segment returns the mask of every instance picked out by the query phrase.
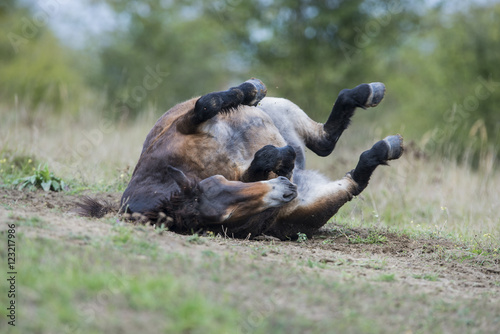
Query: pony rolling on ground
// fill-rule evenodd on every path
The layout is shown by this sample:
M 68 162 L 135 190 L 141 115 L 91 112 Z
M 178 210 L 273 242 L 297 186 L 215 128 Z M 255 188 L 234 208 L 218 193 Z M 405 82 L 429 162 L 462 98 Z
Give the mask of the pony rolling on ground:
M 390 136 L 374 144 L 372 148 L 362 153 L 357 166 L 340 180 L 332 181 L 316 172 L 305 169 L 305 147 L 321 156 L 327 156 L 332 152 L 340 136 L 348 126 L 356 108 L 374 107 L 384 98 L 385 86 L 381 83 L 362 84 L 352 89 L 345 89 L 340 92 L 327 121 L 323 124 L 313 121 L 293 102 L 280 98 L 265 97 L 267 89 L 259 79 L 252 79 L 226 91 L 212 93 L 180 103 L 161 116 L 147 136 L 140 157 L 129 184 L 121 199 L 121 213 L 140 213 L 147 221 L 165 224 L 170 230 L 179 232 L 220 231 L 230 236 L 242 238 L 264 235 L 277 237 L 283 240 L 296 238 L 299 232 L 310 235 L 324 225 L 342 206 L 364 190 L 375 168 L 401 156 L 403 152 L 403 138 L 398 135 Z M 80 205 L 81 214 L 100 217 L 110 208 L 87 197 Z

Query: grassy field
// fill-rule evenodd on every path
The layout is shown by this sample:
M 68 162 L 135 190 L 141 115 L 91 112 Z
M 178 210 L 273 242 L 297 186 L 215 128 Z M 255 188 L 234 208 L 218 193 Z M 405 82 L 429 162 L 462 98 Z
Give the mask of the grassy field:
M 17 107 L 0 109 L 0 217 L 2 272 L 7 273 L 7 241 L 10 225 L 15 225 L 16 257 L 16 327 L 9 326 L 4 314 L 0 323 L 0 332 L 17 333 L 377 333 L 498 333 L 500 328 L 500 237 L 499 204 L 500 174 L 496 172 L 492 161 L 484 160 L 478 170 L 418 151 L 418 144 L 409 144 L 404 156 L 389 167 L 380 167 L 361 196 L 344 206 L 320 234 L 311 239 L 299 238 L 299 242 L 236 240 L 219 236 L 186 236 L 125 222 L 117 215 L 97 220 L 78 217 L 72 212 L 75 201 L 85 193 L 117 202 L 136 163 L 144 138 L 160 114 L 148 113 L 132 124 L 80 112 L 78 116 L 51 117 L 50 111 L 42 109 L 31 115 Z M 354 167 L 360 153 L 388 134 L 376 129 L 364 131 L 361 110 L 333 155 L 327 158 L 309 157 L 309 167 L 320 170 L 332 178 L 339 178 Z M 68 184 L 67 191 L 59 193 L 13 189 L 14 180 L 34 174 L 41 163 Z M 10 300 L 8 281 L 1 279 L 0 305 L 5 310 Z

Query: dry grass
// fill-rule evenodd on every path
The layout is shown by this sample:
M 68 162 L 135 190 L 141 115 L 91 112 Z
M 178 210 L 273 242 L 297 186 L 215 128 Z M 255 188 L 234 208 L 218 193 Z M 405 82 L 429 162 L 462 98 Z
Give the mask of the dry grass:
M 109 179 L 123 174 L 127 178 L 127 173 L 136 165 L 144 139 L 159 115 L 155 115 L 151 112 L 143 114 L 141 118 L 132 123 L 93 113 L 80 112 L 78 116 L 70 115 L 53 116 L 49 110 L 40 109 L 30 116 L 20 111 L 13 112 L 3 109 L 0 112 L 3 121 L 1 125 L 0 152 L 7 150 L 35 157 L 41 161 L 47 162 L 53 171 L 65 178 L 76 179 L 87 184 L 110 182 Z

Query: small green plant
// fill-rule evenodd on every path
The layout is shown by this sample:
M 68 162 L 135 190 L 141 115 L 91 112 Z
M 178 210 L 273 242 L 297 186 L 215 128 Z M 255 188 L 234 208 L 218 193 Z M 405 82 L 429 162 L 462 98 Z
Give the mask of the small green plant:
M 361 266 L 368 268 L 371 268 L 376 270 L 380 270 L 384 268 L 387 264 L 387 260 L 385 259 L 370 259 L 372 260 L 368 260 L 368 262 L 362 264 Z
M 7 149 L 2 149 L 4 150 L 0 150 L 0 177 L 2 180 L 1 184 L 11 184 L 18 178 L 31 173 L 36 170 L 35 167 L 37 163 L 35 158 L 31 156 L 17 153 Z
M 500 255 L 500 249 L 498 241 L 499 240 L 492 235 L 493 234 L 487 233 L 482 236 L 483 237 L 476 235 L 474 236 L 470 246 L 468 250 L 472 253 L 476 255 Z
M 216 253 L 210 250 L 204 250 L 203 252 L 202 250 L 202 255 L 208 258 L 216 258 L 220 256 Z
M 310 268 L 314 268 L 316 267 L 321 269 L 325 269 L 326 267 L 326 263 L 321 261 L 316 261 L 309 259 L 308 258 L 306 265 Z
M 46 164 L 43 168 L 39 165 L 34 174 L 26 177 L 20 178 L 14 181 L 14 185 L 20 190 L 26 187 L 33 189 L 42 189 L 45 191 L 62 191 L 67 187 L 64 181 L 54 175 L 49 169 Z
M 169 230 L 168 227 L 165 226 L 165 223 L 161 223 L 159 227 L 158 225 L 155 230 L 155 231 L 158 235 L 162 235 L 165 232 Z
M 25 226 L 42 228 L 46 226 L 45 222 L 40 217 L 36 216 L 26 217 L 22 217 L 11 214 L 9 214 L 9 218 L 14 220 L 17 226 Z
M 250 247 L 252 250 L 254 255 L 259 256 L 264 256 L 264 257 L 268 255 L 268 251 L 267 247 L 262 246 L 264 247 L 259 246 L 255 247 L 251 246 Z
M 416 274 L 411 276 L 413 276 L 413 278 L 419 279 L 423 279 L 429 281 L 438 281 L 438 274 Z
M 381 282 L 392 282 L 396 281 L 395 274 L 382 274 L 382 275 L 377 276 L 375 280 Z
M 122 246 L 126 244 L 130 241 L 131 241 L 133 237 L 131 229 L 124 225 L 120 225 L 116 224 L 112 229 L 116 234 L 112 236 L 112 242 L 117 246 Z
M 297 242 L 302 243 L 306 242 L 308 239 L 307 235 L 304 233 L 299 232 L 297 233 L 298 239 L 297 237 Z
M 204 240 L 196 233 L 192 235 L 188 237 L 187 237 L 186 241 L 190 243 L 197 244 L 203 244 L 204 242 Z
M 381 244 L 387 242 L 387 237 L 384 236 L 375 232 L 371 232 L 366 238 L 362 238 L 362 237 L 358 235 L 350 237 L 351 236 L 347 237 L 350 244 Z

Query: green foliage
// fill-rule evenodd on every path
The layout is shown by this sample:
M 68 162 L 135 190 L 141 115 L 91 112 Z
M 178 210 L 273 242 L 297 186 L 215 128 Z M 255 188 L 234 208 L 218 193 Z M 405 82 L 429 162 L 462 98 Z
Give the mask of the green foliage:
M 405 39 L 405 34 L 417 21 L 418 16 L 414 12 L 402 9 L 410 3 L 404 1 L 397 6 L 381 3 L 365 4 L 364 0 L 328 2 L 320 1 L 294 2 L 282 0 L 261 2 L 237 1 L 195 1 L 166 3 L 159 0 L 144 1 L 139 4 L 107 0 L 117 12 L 128 17 L 130 24 L 116 34 L 113 42 L 101 51 L 103 75 L 97 83 L 107 82 L 109 100 L 116 111 L 135 114 L 148 105 L 157 105 L 163 109 L 194 95 L 227 88 L 231 84 L 252 76 L 258 77 L 268 84 L 269 94 L 291 98 L 314 117 L 325 120 L 335 96 L 341 89 L 356 85 L 363 81 L 380 79 L 367 64 L 373 64 L 378 56 L 376 52 L 367 52 L 368 45 L 359 45 L 360 30 L 364 30 L 367 22 L 377 22 L 372 12 L 386 12 L 390 17 L 387 24 L 383 23 L 384 34 L 370 37 L 369 46 L 379 48 L 388 40 L 395 44 Z M 151 75 L 157 65 L 161 75 Z M 406 28 L 400 34 L 403 23 Z M 304 93 L 306 87 L 310 94 Z
M 112 236 L 112 241 L 115 245 L 120 246 L 126 245 L 133 238 L 132 234 L 132 230 L 128 227 L 124 225 L 120 224 L 118 224 L 113 227 L 113 230 L 116 234 Z
M 393 111 L 391 124 L 406 124 L 405 133 L 413 138 L 418 138 L 421 145 L 429 153 L 435 153 L 467 162 L 475 166 L 483 165 L 495 158 L 497 149 L 500 145 L 498 114 L 500 83 L 500 60 L 496 56 L 500 51 L 500 37 L 497 30 L 492 27 L 500 14 L 500 4 L 494 2 L 489 6 L 471 6 L 470 10 L 446 16 L 440 10 L 429 10 L 421 19 L 419 28 L 398 51 L 399 57 L 398 62 L 390 65 L 401 74 L 392 77 L 385 83 L 396 89 L 391 98 L 395 99 L 397 105 L 405 106 L 405 112 Z M 412 77 L 412 82 L 408 82 L 408 77 Z
M 254 257 L 249 261 L 247 248 L 259 253 L 266 246 L 255 248 L 260 243 L 231 240 L 223 241 L 204 239 L 215 247 L 203 247 L 195 252 L 186 250 L 181 244 L 177 245 L 178 236 L 157 237 L 151 229 L 117 222 L 116 218 L 104 220 L 87 231 L 66 230 L 54 237 L 50 230 L 62 223 L 45 215 L 46 221 L 33 217 L 8 216 L 8 222 L 23 226 L 16 235 L 16 244 L 23 246 L 18 249 L 20 259 L 16 284 L 20 305 L 37 305 L 37 312 L 31 312 L 29 307 L 16 308 L 18 319 L 31 319 L 17 322 L 15 327 L 8 326 L 7 322 L 0 322 L 0 332 L 25 333 L 55 333 L 75 330 L 86 333 L 134 333 L 138 331 L 168 333 L 302 333 L 306 332 L 329 333 L 333 327 L 343 333 L 383 333 L 419 329 L 426 333 L 441 333 L 444 327 L 455 333 L 463 331 L 466 320 L 472 330 L 479 328 L 484 332 L 495 332 L 500 306 L 490 299 L 496 293 L 458 295 L 444 302 L 442 297 L 448 292 L 424 293 L 408 280 L 407 268 L 396 266 L 393 272 L 367 270 L 362 268 L 384 269 L 385 261 L 378 256 L 339 258 L 342 252 L 333 255 L 335 270 L 316 251 L 300 252 L 302 260 L 296 258 L 293 245 L 279 244 L 280 256 L 273 255 L 271 261 Z M 454 268 L 451 263 L 441 267 L 443 261 L 430 261 L 430 274 L 412 275 L 417 279 L 432 281 L 438 277 L 431 272 Z M 416 254 L 411 258 L 425 267 L 428 254 Z M 332 307 L 341 303 L 344 312 L 330 313 Z M 7 258 L 8 248 L 0 248 L 0 257 Z M 47 234 L 38 229 L 39 224 L 48 227 Z M 490 279 L 491 284 L 499 285 L 498 280 Z M 435 289 L 430 282 L 424 289 Z M 130 317 L 119 317 L 124 314 L 134 314 Z M 1 287 L 8 289 L 6 280 Z
M 41 10 L 12 6 L 7 6 L 9 15 L 1 16 L 0 33 L 0 96 L 4 102 L 14 105 L 21 104 L 27 108 L 29 114 L 33 113 L 35 109 L 43 105 L 48 106 L 55 111 L 72 109 L 74 111 L 78 110 L 78 104 L 89 89 L 85 87 L 85 72 L 79 72 L 77 65 L 79 55 L 64 47 L 56 38 L 46 25 L 39 22 L 36 15 Z
M 439 275 L 437 274 L 416 274 L 412 276 L 417 279 L 423 279 L 429 281 L 438 281 L 439 279 Z
M 307 259 L 307 263 L 306 263 L 309 268 L 314 268 L 325 269 L 326 267 L 326 263 L 321 261 L 316 261 L 309 259 Z
M 126 250 L 132 253 L 136 254 L 147 255 L 155 258 L 158 254 L 158 245 L 150 241 L 137 236 L 134 232 L 134 228 L 129 224 L 124 223 L 115 218 L 111 218 L 107 221 L 113 225 L 112 230 L 114 233 L 110 238 L 111 244 L 115 247 L 120 250 Z
M 486 233 L 481 237 L 477 235 L 474 236 L 473 240 L 467 249 L 470 253 L 477 255 L 492 256 L 496 256 L 500 255 L 500 243 L 498 239 L 490 233 Z
M 388 92 L 383 116 L 371 113 L 363 116 L 367 122 L 377 117 L 382 130 L 401 131 L 409 139 L 414 139 L 429 152 L 455 157 L 477 165 L 495 158 L 495 147 L 500 146 L 496 107 L 500 101 L 494 91 L 500 89 L 500 75 L 498 63 L 498 36 L 495 21 L 500 13 L 500 5 L 477 6 L 470 2 L 470 11 L 446 13 L 444 9 L 427 7 L 422 2 L 398 1 L 304 1 L 294 2 L 283 0 L 261 2 L 238 1 L 165 3 L 159 0 L 150 0 L 137 4 L 108 0 L 117 12 L 128 15 L 130 23 L 101 53 L 105 79 L 108 83 L 108 96 L 114 110 L 135 114 L 149 104 L 165 109 L 193 95 L 226 88 L 231 84 L 252 76 L 259 77 L 267 84 L 270 95 L 290 98 L 320 122 L 325 120 L 337 93 L 343 88 L 355 86 L 361 82 L 382 81 L 387 84 Z M 150 73 L 157 65 L 162 73 L 155 82 Z M 149 90 L 145 84 L 148 79 L 152 84 Z
M 0 152 L 0 169 L 1 183 L 8 185 L 12 183 L 17 179 L 23 176 L 30 174 L 36 170 L 35 166 L 40 163 L 32 156 L 24 154 L 15 153 L 10 150 L 5 149 Z
M 203 244 L 204 242 L 204 240 L 196 233 L 192 235 L 191 235 L 186 238 L 186 240 L 188 243 L 197 244 Z
M 10 214 L 9 217 L 11 219 L 15 222 L 16 226 L 31 227 L 33 227 L 42 228 L 46 226 L 46 222 L 41 218 L 37 216 L 25 217 L 17 216 L 14 214 Z
M 176 274 L 164 269 L 176 264 L 174 260 L 161 259 L 162 265 L 154 269 L 147 264 L 155 263 L 155 257 L 146 252 L 149 261 L 139 260 L 134 253 L 125 249 L 118 251 L 100 244 L 93 248 L 86 249 L 64 244 L 57 240 L 38 239 L 22 239 L 22 254 L 24 260 L 20 264 L 23 275 L 19 275 L 17 285 L 28 291 L 39 291 L 35 294 L 19 294 L 21 302 L 26 305 L 43 303 L 42 310 L 28 322 L 18 321 L 12 333 L 78 331 L 87 333 L 112 332 L 120 331 L 133 332 L 140 328 L 144 329 L 144 320 L 147 319 L 148 327 L 166 333 L 230 333 L 242 320 L 243 314 L 226 302 L 223 306 L 196 286 L 195 281 L 178 278 Z M 129 312 L 135 315 L 127 320 L 124 327 L 124 321 L 108 321 L 123 312 Z M 29 313 L 29 309 L 18 308 L 18 319 L 25 319 Z M 0 327 L 8 325 L 4 321 Z M 56 278 L 59 284 L 53 284 Z
M 33 189 L 42 189 L 45 191 L 61 191 L 65 190 L 66 186 L 65 182 L 60 178 L 55 176 L 49 169 L 47 165 L 42 168 L 40 164 L 33 175 L 21 178 L 14 181 L 14 185 L 18 186 L 18 189 L 21 190 L 26 187 Z
M 225 89 L 250 77 L 258 77 L 268 85 L 268 95 L 290 98 L 318 121 L 325 121 L 339 91 L 363 82 L 382 81 L 388 86 L 386 99 L 381 106 L 384 112 L 364 113 L 361 118 L 368 124 L 377 119 L 378 128 L 366 132 L 401 132 L 407 140 L 413 140 L 428 153 L 443 155 L 478 166 L 491 166 L 492 161 L 497 161 L 500 136 L 497 107 L 500 103 L 500 37 L 496 28 L 500 10 L 499 2 L 483 4 L 464 1 L 465 11 L 450 11 L 439 6 L 431 7 L 424 1 L 378 1 L 374 0 L 306 1 L 275 0 L 271 1 L 175 1 L 152 0 L 141 1 L 107 0 L 120 22 L 113 31 L 92 42 L 88 50 L 70 50 L 58 41 L 47 25 L 34 26 L 34 15 L 39 7 L 11 0 L 0 9 L 0 97 L 18 113 L 20 103 L 30 115 L 43 104 L 56 111 L 81 109 L 82 98 L 100 93 L 108 97 L 105 111 L 123 119 L 133 118 L 146 109 L 153 109 L 160 113 L 183 100 L 212 91 Z M 13 33 L 19 44 L 12 43 Z M 103 112 L 99 103 L 94 109 Z
M 113 112 L 121 117 L 134 116 L 147 107 L 152 106 L 156 109 L 165 110 L 177 103 L 197 95 L 201 95 L 210 91 L 227 88 L 228 81 L 238 69 L 229 65 L 230 49 L 225 42 L 226 31 L 209 17 L 205 16 L 197 4 L 178 2 L 166 3 L 160 0 L 149 0 L 139 3 L 127 3 L 119 1 L 108 1 L 118 13 L 128 17 L 130 24 L 122 30 L 117 32 L 113 41 L 99 52 L 102 65 L 102 73 L 95 81 L 99 89 L 106 82 L 108 101 Z
M 298 238 L 297 236 L 297 242 L 302 243 L 306 242 L 308 239 L 307 235 L 304 233 L 298 232 L 297 234 Z
M 376 281 L 385 282 L 394 282 L 396 281 L 395 274 L 382 274 L 375 278 Z
M 359 235 L 352 236 L 348 236 L 348 242 L 351 244 L 381 244 L 387 242 L 387 237 L 384 236 L 376 232 L 372 232 L 365 238 L 364 238 Z
M 297 1 L 277 0 L 265 2 L 241 2 L 236 6 L 207 10 L 215 19 L 219 18 L 230 33 L 231 43 L 244 52 L 242 56 L 250 66 L 252 75 L 258 76 L 268 84 L 269 94 L 289 98 L 306 110 L 308 114 L 320 121 L 325 120 L 339 91 L 347 87 L 353 87 L 361 82 L 383 80 L 386 75 L 373 66 L 380 62 L 378 53 L 388 41 L 397 45 L 404 39 L 407 31 L 401 28 L 402 23 L 410 30 L 418 16 L 410 11 L 403 11 L 407 1 L 398 2 L 398 9 L 384 2 L 376 2 L 359 0 L 325 1 Z M 368 43 L 361 43 L 360 40 L 364 35 L 368 23 L 373 23 L 380 28 L 380 33 L 370 35 Z M 381 27 L 373 13 L 381 13 L 389 15 L 389 23 Z

